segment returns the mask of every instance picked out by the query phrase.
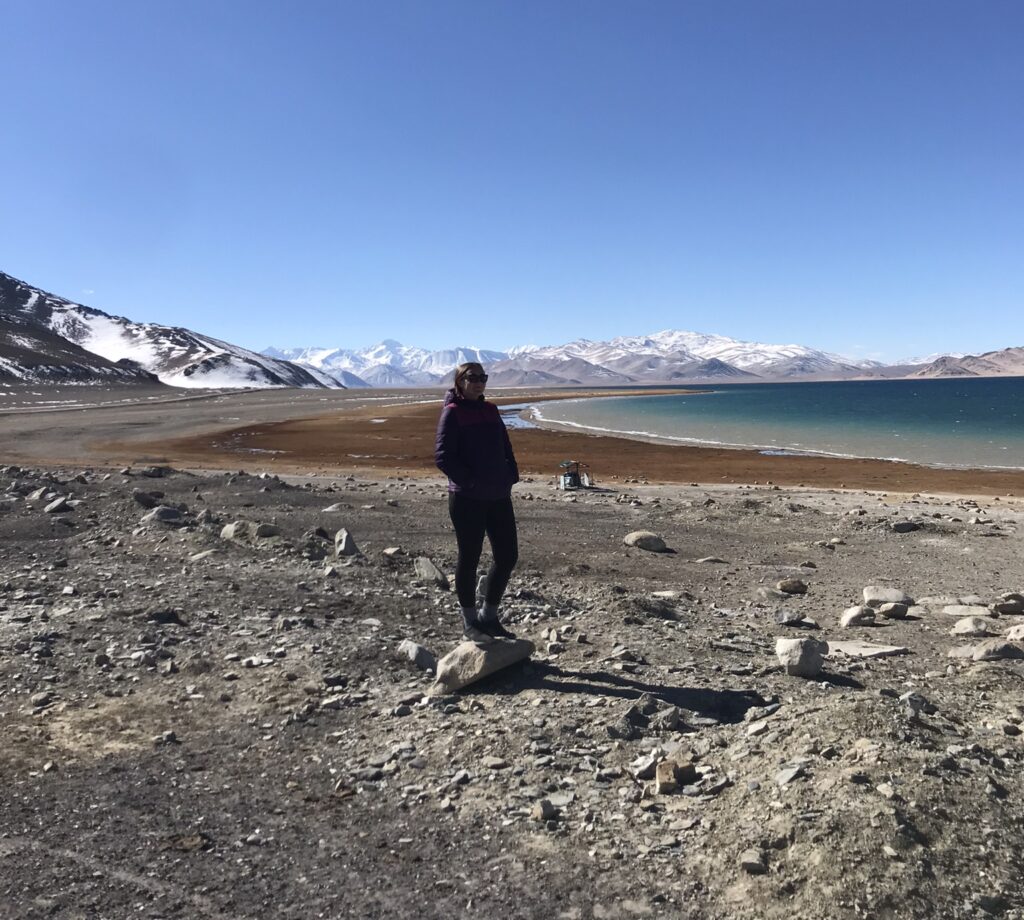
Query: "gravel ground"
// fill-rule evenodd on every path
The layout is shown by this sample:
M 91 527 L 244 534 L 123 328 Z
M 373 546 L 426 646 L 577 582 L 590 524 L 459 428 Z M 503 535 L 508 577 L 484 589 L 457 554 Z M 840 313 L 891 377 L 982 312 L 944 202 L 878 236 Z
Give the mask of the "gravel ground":
M 37 467 L 0 469 L 0 868 L 0 917 L 121 918 L 508 917 L 855 918 L 1024 916 L 1020 886 L 1024 793 L 1021 737 L 1024 661 L 950 658 L 951 648 L 983 641 L 950 636 L 957 600 L 976 604 L 990 633 L 1003 634 L 1024 618 L 988 606 L 1024 585 L 1019 503 L 753 487 L 622 486 L 567 497 L 542 480 L 516 487 L 522 553 L 505 610 L 511 628 L 537 645 L 535 656 L 455 694 L 429 693 L 434 679 L 397 651 L 408 638 L 442 656 L 459 640 L 454 594 L 414 580 L 414 558 L 426 555 L 450 575 L 455 553 L 441 482 L 435 479 L 312 479 L 135 468 L 123 472 Z M 907 653 L 871 660 L 832 652 L 817 678 L 789 677 L 774 656 L 777 637 L 811 637 L 903 647 Z M 841 629 L 838 619 L 871 585 L 900 589 L 919 601 L 908 617 Z M 663 536 L 670 552 L 654 553 L 624 545 L 623 536 L 639 529 Z M 676 791 L 645 776 L 664 760 L 678 764 Z M 362 554 L 335 558 L 335 533 L 347 528 Z M 249 534 L 225 540 L 221 530 L 234 521 L 250 522 Z M 774 590 L 783 579 L 801 579 L 804 595 Z M 798 627 L 778 624 L 779 610 L 805 618 Z

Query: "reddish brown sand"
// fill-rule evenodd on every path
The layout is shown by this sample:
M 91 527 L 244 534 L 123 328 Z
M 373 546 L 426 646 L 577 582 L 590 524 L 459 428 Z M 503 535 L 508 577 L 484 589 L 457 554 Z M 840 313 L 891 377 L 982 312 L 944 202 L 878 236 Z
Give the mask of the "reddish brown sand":
M 959 470 L 939 469 L 885 461 L 761 455 L 758 451 L 662 445 L 614 437 L 540 429 L 514 429 L 510 433 L 521 471 L 527 475 L 552 477 L 563 459 L 578 459 L 589 463 L 598 484 L 637 478 L 655 482 L 718 484 L 727 483 L 773 483 L 778 485 L 997 496 L 1024 495 L 1024 471 Z M 439 404 L 345 410 L 325 416 L 243 427 L 172 440 L 148 446 L 174 464 L 208 468 L 253 468 L 253 464 L 282 473 L 337 472 L 360 469 L 386 473 L 434 474 L 433 445 Z M 561 393 L 532 396 L 529 401 L 580 395 Z M 524 402 L 522 397 L 494 402 Z

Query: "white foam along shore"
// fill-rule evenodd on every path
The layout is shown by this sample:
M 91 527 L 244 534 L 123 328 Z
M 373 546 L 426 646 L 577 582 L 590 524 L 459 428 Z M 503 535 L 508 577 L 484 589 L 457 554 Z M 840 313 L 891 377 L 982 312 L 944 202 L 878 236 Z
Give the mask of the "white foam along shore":
M 642 430 L 622 429 L 585 424 L 572 421 L 546 418 L 542 408 L 546 403 L 531 403 L 504 409 L 520 408 L 518 416 L 525 424 L 519 427 L 532 427 L 565 431 L 574 430 L 593 435 L 604 435 L 657 444 L 759 452 L 768 456 L 816 457 L 847 460 L 876 460 L 885 462 L 902 463 L 938 469 L 1014 471 L 1024 469 L 1021 465 L 964 464 L 932 462 L 902 457 L 849 453 L 807 448 L 801 445 L 784 446 L 776 444 L 738 443 L 702 438 L 666 435 Z M 563 406 L 600 399 L 604 401 L 637 397 L 631 396 L 585 397 L 557 401 Z M 676 394 L 653 394 L 642 398 L 654 399 Z

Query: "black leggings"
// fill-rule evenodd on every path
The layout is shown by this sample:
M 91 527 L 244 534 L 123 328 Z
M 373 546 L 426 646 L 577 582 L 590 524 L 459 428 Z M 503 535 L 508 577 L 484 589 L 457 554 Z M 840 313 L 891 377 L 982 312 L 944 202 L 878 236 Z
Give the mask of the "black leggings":
M 489 538 L 493 556 L 493 562 L 487 577 L 486 603 L 499 604 L 518 557 L 518 544 L 515 517 L 511 499 L 485 500 L 472 498 L 449 492 L 449 513 L 456 532 L 458 547 L 458 558 L 455 581 L 459 604 L 465 608 L 476 607 L 476 577 L 485 535 Z

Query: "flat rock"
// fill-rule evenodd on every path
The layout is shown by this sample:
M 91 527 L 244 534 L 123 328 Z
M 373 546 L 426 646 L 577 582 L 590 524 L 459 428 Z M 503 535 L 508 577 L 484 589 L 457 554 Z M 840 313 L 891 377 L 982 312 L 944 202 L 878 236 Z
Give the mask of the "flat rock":
M 877 609 L 878 614 L 887 619 L 905 619 L 909 612 L 909 608 L 907 604 L 903 603 L 883 603 Z
M 979 605 L 954 604 L 943 607 L 943 613 L 950 616 L 955 616 L 959 618 L 974 617 L 989 618 L 992 614 L 988 607 Z
M 635 531 L 626 535 L 623 539 L 624 545 L 635 547 L 646 551 L 659 553 L 667 551 L 667 545 L 663 539 L 658 535 L 649 531 Z
M 67 512 L 72 510 L 71 505 L 68 503 L 67 498 L 62 496 L 52 501 L 44 507 L 44 513 L 51 514 Z
M 907 533 L 916 531 L 920 529 L 920 524 L 911 520 L 893 521 L 889 528 L 896 533 Z
M 482 647 L 470 642 L 463 642 L 437 662 L 437 680 L 431 693 L 436 695 L 460 689 L 527 658 L 534 653 L 535 647 L 532 642 L 524 639 L 507 640 L 499 639 Z
M 827 652 L 829 647 L 826 643 L 814 638 L 779 638 L 776 642 L 776 656 L 788 675 L 803 677 L 815 677 L 822 671 L 823 657 Z
M 909 649 L 902 646 L 882 645 L 858 641 L 828 641 L 828 653 L 830 657 L 838 653 L 853 657 L 870 659 L 909 654 Z

